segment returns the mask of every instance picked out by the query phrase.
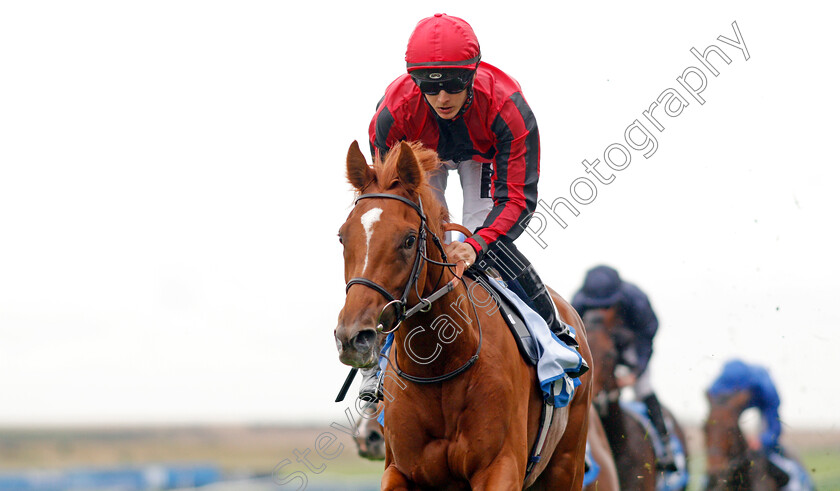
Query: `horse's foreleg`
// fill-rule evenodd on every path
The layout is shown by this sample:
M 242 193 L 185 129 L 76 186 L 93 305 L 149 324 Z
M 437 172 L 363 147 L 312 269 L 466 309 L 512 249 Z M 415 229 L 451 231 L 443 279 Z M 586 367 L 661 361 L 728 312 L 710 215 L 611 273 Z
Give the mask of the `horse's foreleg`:
M 384 471 L 381 481 L 381 491 L 407 491 L 413 488 L 406 476 L 399 471 L 392 463 Z
M 524 475 L 517 466 L 516 459 L 509 455 L 500 455 L 486 468 L 475 472 L 469 481 L 472 490 L 521 490 L 523 485 Z

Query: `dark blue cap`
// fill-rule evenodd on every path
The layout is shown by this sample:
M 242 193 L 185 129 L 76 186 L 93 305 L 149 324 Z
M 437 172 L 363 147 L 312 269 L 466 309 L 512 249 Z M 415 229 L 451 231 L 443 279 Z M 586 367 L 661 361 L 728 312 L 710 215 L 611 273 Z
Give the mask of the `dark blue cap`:
M 588 308 L 604 308 L 609 307 L 619 302 L 622 296 L 621 291 L 622 281 L 617 271 L 609 266 L 599 265 L 589 270 L 586 275 L 582 289 L 578 294 L 578 300 Z

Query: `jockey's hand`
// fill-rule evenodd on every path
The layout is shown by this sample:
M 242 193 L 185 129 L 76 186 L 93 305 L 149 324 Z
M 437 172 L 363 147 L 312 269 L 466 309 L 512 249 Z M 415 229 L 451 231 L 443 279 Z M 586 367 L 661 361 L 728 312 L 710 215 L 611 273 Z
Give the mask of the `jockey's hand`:
M 465 243 L 456 241 L 446 245 L 446 250 L 447 258 L 450 263 L 456 263 L 459 261 L 465 261 L 465 269 L 470 267 L 475 263 L 476 253 L 472 246 Z
M 619 388 L 622 388 L 634 385 L 636 381 L 636 375 L 625 365 L 617 365 L 615 371 L 616 382 Z
M 762 449 L 762 444 L 758 437 L 751 435 L 746 438 L 748 446 L 751 450 L 758 450 Z

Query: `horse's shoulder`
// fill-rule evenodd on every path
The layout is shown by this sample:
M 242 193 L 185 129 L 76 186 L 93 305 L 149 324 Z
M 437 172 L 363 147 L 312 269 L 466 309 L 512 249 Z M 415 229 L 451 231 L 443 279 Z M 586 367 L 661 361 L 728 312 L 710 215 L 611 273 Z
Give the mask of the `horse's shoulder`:
M 560 314 L 564 321 L 575 326 L 583 324 L 577 312 L 570 303 L 562 296 L 551 288 L 547 286 L 547 289 L 554 300 Z

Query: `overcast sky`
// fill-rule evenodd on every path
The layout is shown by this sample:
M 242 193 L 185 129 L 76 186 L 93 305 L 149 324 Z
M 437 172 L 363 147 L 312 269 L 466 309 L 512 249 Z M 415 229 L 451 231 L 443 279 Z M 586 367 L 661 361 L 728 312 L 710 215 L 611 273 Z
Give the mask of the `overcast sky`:
M 344 178 L 344 156 L 352 140 L 364 141 L 374 108 L 388 83 L 404 71 L 405 42 L 417 21 L 440 10 L 469 20 L 481 42 L 483 59 L 516 77 L 539 122 L 542 143 L 540 197 L 547 202 L 570 195 L 570 183 L 587 174 L 581 161 L 601 159 L 611 143 L 626 144 L 624 132 L 638 118 L 658 140 L 653 155 L 631 149 L 631 162 L 608 184 L 596 183 L 597 195 L 562 227 L 549 219 L 541 236 L 545 249 L 525 235 L 517 241 L 550 285 L 568 298 L 577 290 L 588 267 L 606 262 L 649 294 L 661 324 L 651 368 L 660 397 L 679 417 L 698 422 L 706 413 L 704 389 L 733 355 L 768 366 L 780 389 L 784 423 L 794 426 L 836 426 L 838 325 L 837 192 L 838 79 L 836 18 L 809 2 L 776 9 L 763 2 L 714 2 L 677 8 L 671 3 L 574 5 L 479 2 L 364 3 L 188 1 L 100 2 L 34 2 L 3 2 L 0 11 L 0 425 L 343 421 L 343 406 L 332 402 L 348 369 L 339 363 L 332 334 L 344 297 L 342 254 L 335 234 L 350 209 L 352 193 Z M 661 117 L 664 131 L 656 131 L 642 113 L 668 88 L 679 90 L 689 103 L 678 117 Z M 689 66 L 702 70 L 707 80 L 701 105 L 676 81 Z M 713 77 L 689 51 L 719 45 L 732 63 L 712 59 L 720 75 Z M 734 40 L 736 21 L 749 54 L 718 40 L 719 35 Z M 457 205 L 458 180 L 454 178 L 450 202 Z

